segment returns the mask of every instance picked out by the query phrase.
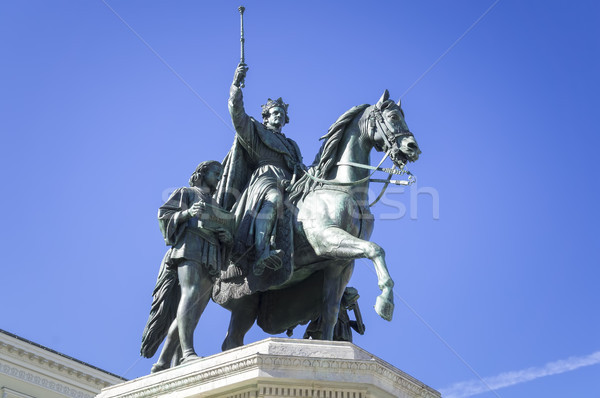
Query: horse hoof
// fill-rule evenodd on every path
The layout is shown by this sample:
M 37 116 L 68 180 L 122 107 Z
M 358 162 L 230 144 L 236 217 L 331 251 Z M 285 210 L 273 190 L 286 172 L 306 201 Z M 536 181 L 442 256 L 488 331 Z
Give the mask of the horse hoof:
M 393 316 L 394 306 L 393 302 L 385 299 L 380 296 L 376 299 L 375 310 L 379 316 L 388 321 L 391 321 Z

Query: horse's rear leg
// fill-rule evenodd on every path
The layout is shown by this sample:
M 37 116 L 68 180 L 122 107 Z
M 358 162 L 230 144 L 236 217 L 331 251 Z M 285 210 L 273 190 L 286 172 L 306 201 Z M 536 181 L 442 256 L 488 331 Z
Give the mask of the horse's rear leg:
M 307 235 L 317 255 L 337 259 L 346 259 L 350 260 L 360 258 L 369 258 L 374 264 L 378 279 L 378 285 L 382 292 L 377 298 L 375 306 L 376 312 L 383 318 L 389 321 L 392 319 L 394 307 L 393 300 L 393 290 L 394 283 L 389 274 L 385 260 L 385 252 L 380 246 L 374 243 L 357 238 L 342 229 L 335 227 L 330 227 L 320 231 L 308 231 Z
M 258 311 L 258 295 L 255 294 L 239 300 L 231 310 L 231 316 L 227 334 L 222 346 L 222 350 L 224 351 L 244 345 L 244 337 L 256 320 Z
M 332 262 L 332 265 L 324 269 L 323 293 L 323 300 L 321 314 L 321 331 L 323 340 L 333 340 L 335 326 L 338 320 L 338 316 L 340 308 L 340 303 L 345 289 L 351 277 L 354 266 L 354 261 L 347 265 L 341 265 L 337 262 Z

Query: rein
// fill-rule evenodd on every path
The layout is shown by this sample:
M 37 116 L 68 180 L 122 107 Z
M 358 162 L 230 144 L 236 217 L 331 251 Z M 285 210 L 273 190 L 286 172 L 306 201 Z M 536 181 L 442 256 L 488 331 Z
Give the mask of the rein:
M 384 156 L 381 160 L 376 168 L 374 168 L 373 172 L 366 177 L 356 181 L 346 182 L 339 182 L 332 180 L 327 180 L 316 177 L 310 174 L 306 170 L 302 170 L 305 174 L 307 176 L 313 180 L 313 181 L 325 184 L 339 186 L 352 186 L 361 184 L 365 182 L 370 181 L 371 176 L 377 171 L 386 158 L 387 158 L 389 154 L 387 151 Z M 367 168 L 372 168 L 372 166 L 368 166 Z M 338 165 L 342 165 L 339 162 Z M 367 165 L 362 165 L 365 166 Z
M 373 170 L 368 176 L 359 180 L 350 182 L 340 182 L 322 179 L 311 175 L 307 172 L 303 170 L 306 176 L 319 183 L 336 186 L 353 186 L 361 184 L 365 182 L 384 183 L 381 191 L 378 196 L 369 206 L 370 207 L 374 206 L 382 197 L 390 183 L 396 185 L 401 185 L 406 186 L 411 185 L 416 182 L 414 175 L 409 171 L 403 168 L 397 170 L 395 164 L 392 169 L 386 168 L 380 168 L 381 165 L 389 155 L 389 149 L 376 167 L 359 163 L 349 162 L 344 163 L 338 161 L 337 166 L 348 166 L 366 169 Z M 387 179 L 372 179 L 371 176 L 377 171 L 389 172 Z M 408 180 L 391 180 L 393 175 L 404 175 L 405 173 L 408 177 Z

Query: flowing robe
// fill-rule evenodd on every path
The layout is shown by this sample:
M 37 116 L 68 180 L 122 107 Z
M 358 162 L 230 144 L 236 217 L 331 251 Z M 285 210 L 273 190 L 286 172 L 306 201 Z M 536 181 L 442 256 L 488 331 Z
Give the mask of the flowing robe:
M 284 203 L 282 208 L 277 209 L 277 218 L 273 231 L 275 247 L 283 251 L 282 269 L 278 271 L 267 269 L 261 277 L 255 277 L 252 273 L 252 265 L 255 260 L 254 242 L 255 220 L 268 192 L 277 188 L 285 199 L 286 195 L 280 187 L 281 180 L 291 180 L 305 168 L 297 143 L 281 134 L 269 130 L 261 123 L 245 113 L 241 89 L 233 85 L 230 90 L 229 109 L 236 132 L 236 137 L 232 147 L 224 161 L 224 173 L 217 192 L 217 200 L 220 205 L 234 213 L 237 229 L 234 239 L 232 261 L 241 268 L 248 278 L 249 290 L 240 291 L 236 296 L 264 290 L 284 282 L 291 276 L 293 268 L 293 241 L 292 212 L 288 203 Z

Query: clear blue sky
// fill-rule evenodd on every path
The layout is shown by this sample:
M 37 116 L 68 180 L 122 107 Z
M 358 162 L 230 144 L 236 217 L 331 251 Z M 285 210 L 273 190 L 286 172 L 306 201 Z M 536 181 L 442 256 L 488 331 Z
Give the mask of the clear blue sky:
M 595 1 L 499 1 L 429 72 L 419 79 L 495 2 L 461 0 L 452 2 L 417 1 L 247 2 L 245 6 L 247 75 L 245 97 L 247 113 L 257 117 L 266 98 L 282 96 L 290 105 L 290 121 L 283 132 L 297 140 L 308 163 L 319 148 L 318 139 L 339 115 L 354 105 L 376 102 L 386 87 L 394 98 L 402 97 L 407 122 L 424 153 L 410 168 L 418 178 L 418 189 L 437 193 L 439 207 L 431 194 L 392 190 L 374 211 L 378 218 L 372 240 L 384 247 L 396 286 L 396 312 L 391 324 L 379 318 L 372 309 L 378 289 L 371 263 L 360 259 L 350 285 L 357 287 L 368 333 L 355 339 L 355 343 L 449 396 L 462 397 L 472 390 L 454 384 L 485 378 L 528 369 L 522 378 L 532 380 L 478 395 L 483 398 L 598 396 L 600 376 L 600 308 L 598 150 L 600 143 L 597 115 L 600 104 L 600 7 Z M 0 280 L 0 328 L 131 379 L 148 373 L 153 361 L 137 356 L 159 263 L 165 250 L 155 215 L 169 189 L 185 185 L 196 165 L 206 159 L 222 160 L 234 139 L 227 109 L 228 90 L 239 56 L 239 2 L 97 1 L 4 1 L 0 6 L 0 122 L 3 225 L 0 242 L 4 265 Z M 211 302 L 196 332 L 196 349 L 201 356 L 217 353 L 227 328 L 228 313 Z M 522 380 L 511 374 L 487 384 L 501 386 Z M 268 337 L 255 326 L 246 342 Z

